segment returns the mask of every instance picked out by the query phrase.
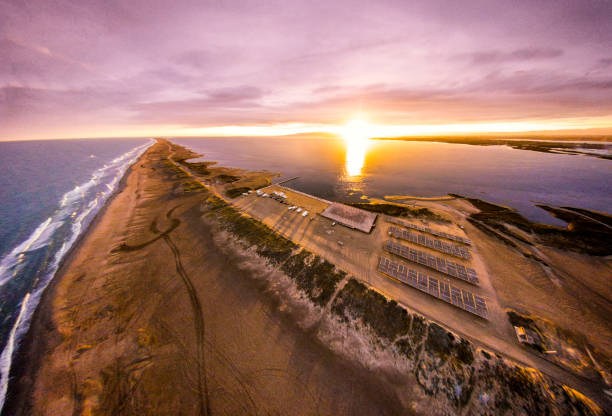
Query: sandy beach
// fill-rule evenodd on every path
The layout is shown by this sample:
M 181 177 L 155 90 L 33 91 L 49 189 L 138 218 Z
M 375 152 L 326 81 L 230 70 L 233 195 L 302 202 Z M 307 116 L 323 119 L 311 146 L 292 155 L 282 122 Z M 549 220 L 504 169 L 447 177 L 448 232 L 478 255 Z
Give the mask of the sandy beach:
M 0 416 L 304 415 L 549 416 L 612 416 L 612 29 L 612 1 L 404 1 L 148 1 L 0 0 Z
M 324 201 L 274 185 L 266 190 L 285 190 L 290 198 L 311 211 L 312 218 L 290 222 L 286 205 L 254 196 L 239 196 L 228 210 L 239 217 L 247 212 L 252 224 L 268 224 L 260 245 L 241 244 L 217 222 L 221 217 L 214 213 L 229 188 L 269 183 L 269 175 L 246 174 L 224 167 L 194 165 L 203 175 L 201 179 L 180 163 L 195 154 L 159 139 L 127 173 L 116 196 L 110 201 L 63 264 L 43 297 L 16 362 L 3 415 L 74 414 L 140 415 L 145 414 L 421 414 L 487 413 L 488 405 L 482 394 L 498 395 L 490 414 L 519 399 L 526 409 L 540 409 L 540 398 L 551 389 L 557 407 L 586 409 L 579 393 L 560 385 L 551 386 L 548 376 L 601 399 L 590 374 L 588 379 L 532 354 L 512 342 L 512 329 L 505 317 L 504 307 L 513 302 L 509 286 L 501 283 L 507 259 L 490 262 L 496 253 L 508 251 L 466 222 L 464 213 L 477 211 L 463 199 L 421 202 L 456 222 L 465 224 L 478 251 L 476 265 L 486 284 L 481 289 L 490 301 L 491 318 L 488 322 L 474 317 L 467 321 L 462 314 L 373 271 L 387 223 L 381 218 L 371 235 L 331 226 L 316 214 L 324 209 Z M 286 263 L 281 269 L 271 264 L 284 245 L 295 244 L 310 249 L 358 278 L 342 273 L 322 303 L 315 298 L 330 288 L 323 277 L 321 289 L 297 290 Z M 359 291 L 358 279 L 374 289 L 363 295 L 380 304 L 361 317 L 349 302 L 363 301 L 349 291 Z M 378 336 L 407 315 L 379 294 L 396 298 L 410 312 L 407 326 L 395 328 L 387 341 Z M 368 315 L 386 311 L 379 327 L 368 326 Z M 539 367 L 545 375 L 515 365 Z M 439 223 L 441 228 L 456 233 L 450 223 Z M 498 352 L 506 350 L 513 361 L 507 362 Z M 453 328 L 454 335 L 434 322 Z M 584 262 L 584 257 L 574 256 L 573 262 Z M 346 243 L 345 247 L 335 244 L 339 238 Z M 515 379 L 508 389 L 505 379 Z
M 150 149 L 126 176 L 124 185 L 90 229 L 61 269 L 42 300 L 18 363 L 4 414 L 302 414 L 397 414 L 404 406 L 398 401 L 389 383 L 336 356 L 279 311 L 273 298 L 257 280 L 251 279 L 214 245 L 209 228 L 200 219 L 201 193 L 184 193 L 163 162 L 168 147 L 158 143 Z

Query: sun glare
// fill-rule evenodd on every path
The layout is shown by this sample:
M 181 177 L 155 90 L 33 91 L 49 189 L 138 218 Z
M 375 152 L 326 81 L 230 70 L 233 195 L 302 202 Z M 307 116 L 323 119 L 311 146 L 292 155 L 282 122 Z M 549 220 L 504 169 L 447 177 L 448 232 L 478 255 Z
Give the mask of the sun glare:
M 342 130 L 342 136 L 345 141 L 349 142 L 360 141 L 369 139 L 373 132 L 372 125 L 362 119 L 353 119 L 346 124 Z
M 373 136 L 373 130 L 372 126 L 362 119 L 353 119 L 346 124 L 342 130 L 342 136 L 346 144 L 346 161 L 345 166 L 346 174 L 351 177 L 361 176 L 362 171 L 365 161 L 366 154 L 369 146 L 369 138 Z

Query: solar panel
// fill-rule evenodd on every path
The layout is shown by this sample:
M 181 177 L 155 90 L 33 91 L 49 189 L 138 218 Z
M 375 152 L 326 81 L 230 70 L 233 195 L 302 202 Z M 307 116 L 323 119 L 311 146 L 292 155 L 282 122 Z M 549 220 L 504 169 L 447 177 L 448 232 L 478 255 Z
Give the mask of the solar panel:
M 471 255 L 469 251 L 463 247 L 451 244 L 427 237 L 421 234 L 417 234 L 392 226 L 389 229 L 390 234 L 394 237 L 408 241 L 451 255 L 469 260 L 471 259 Z
M 428 256 L 427 261 L 428 265 L 430 268 L 437 269 L 437 263 L 435 257 L 431 256 Z
M 417 286 L 420 290 L 425 291 L 427 291 L 428 284 L 427 277 L 426 275 L 422 273 L 418 273 L 418 279 Z
M 440 298 L 448 303 L 451 303 L 450 294 L 450 288 L 448 284 L 444 282 L 440 282 L 440 288 L 439 292 L 440 294 Z
M 470 268 L 471 271 L 468 276 L 467 270 L 464 266 L 457 263 L 440 258 L 395 242 L 391 240 L 387 240 L 383 245 L 384 250 L 397 255 L 411 261 L 428 267 L 443 273 L 463 280 L 472 284 L 478 285 L 479 281 L 475 270 Z
M 455 287 L 451 287 L 451 300 L 452 304 L 461 308 L 463 308 L 463 303 L 460 289 L 459 289 Z
M 475 295 L 476 314 L 484 318 L 488 318 L 488 312 L 486 304 L 486 302 L 482 297 Z
M 432 296 L 439 297 L 439 289 L 438 280 L 434 278 L 430 277 L 429 278 L 429 292 Z
M 417 273 L 415 270 L 410 269 L 408 275 L 408 284 L 409 284 L 414 287 L 416 287 L 418 278 Z
M 438 299 L 486 319 L 488 318 L 488 312 L 485 299 L 468 291 L 457 288 L 435 278 L 408 268 L 408 266 L 400 262 L 395 262 L 383 257 L 379 261 L 378 271 L 386 275 L 396 279 Z
M 462 291 L 464 304 L 465 309 L 471 312 L 475 312 L 475 306 L 473 297 L 472 293 L 466 291 Z
M 471 241 L 469 239 L 459 236 L 454 235 L 441 231 L 433 230 L 428 227 L 424 227 L 417 225 L 409 223 L 393 218 L 388 218 L 387 221 L 407 228 L 416 230 L 437 236 L 441 237 L 468 245 L 471 245 Z

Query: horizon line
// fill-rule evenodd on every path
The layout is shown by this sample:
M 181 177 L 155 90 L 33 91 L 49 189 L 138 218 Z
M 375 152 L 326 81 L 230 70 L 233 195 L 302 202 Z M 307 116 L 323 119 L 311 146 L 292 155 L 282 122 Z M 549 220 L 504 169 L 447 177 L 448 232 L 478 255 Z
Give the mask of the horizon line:
M 581 132 L 574 129 L 567 130 L 538 130 L 518 132 L 484 132 L 464 133 L 424 134 L 388 136 L 372 136 L 367 138 L 373 140 L 405 140 L 444 139 L 504 139 L 508 140 L 517 139 L 566 140 L 573 139 L 586 142 L 588 138 L 598 141 L 612 141 L 612 132 Z M 0 138 L 0 142 L 44 141 L 51 140 L 69 140 L 134 139 L 153 139 L 160 138 L 164 139 L 179 138 L 192 139 L 205 138 L 222 138 L 226 139 L 249 138 L 297 138 L 309 136 L 324 136 L 336 138 L 341 138 L 341 134 L 324 131 L 312 131 L 308 132 L 297 133 L 258 135 L 254 134 L 232 135 L 209 134 L 197 135 L 190 134 L 180 135 L 119 135 L 48 137 L 16 138 Z

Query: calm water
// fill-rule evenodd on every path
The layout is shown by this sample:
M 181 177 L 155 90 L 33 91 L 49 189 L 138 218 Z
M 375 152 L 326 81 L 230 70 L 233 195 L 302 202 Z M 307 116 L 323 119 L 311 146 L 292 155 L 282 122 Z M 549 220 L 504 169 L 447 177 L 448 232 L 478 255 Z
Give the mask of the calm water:
M 300 176 L 288 186 L 325 198 L 343 201 L 359 199 L 362 195 L 381 198 L 387 195 L 441 196 L 451 192 L 482 198 L 514 207 L 533 220 L 554 223 L 554 218 L 534 206 L 535 202 L 581 207 L 610 213 L 612 209 L 612 166 L 610 161 L 587 156 L 552 154 L 512 149 L 505 146 L 475 146 L 456 144 L 383 140 L 346 142 L 334 139 L 241 138 L 237 139 L 181 139 L 175 141 L 204 154 L 203 160 L 216 160 L 223 165 L 256 170 L 263 169 L 281 173 L 286 177 Z M 42 141 L 0 143 L 0 352 L 0 411 L 4 399 L 13 352 L 27 329 L 32 314 L 44 289 L 54 274 L 61 260 L 115 189 L 126 170 L 152 142 L 144 139 L 114 139 L 110 140 Z
M 281 173 L 286 177 L 300 176 L 297 180 L 289 182 L 287 186 L 328 199 L 343 201 L 355 200 L 363 195 L 381 198 L 387 195 L 408 195 L 424 197 L 442 196 L 452 193 L 481 198 L 513 207 L 532 220 L 553 224 L 563 224 L 533 204 L 540 203 L 586 208 L 610 213 L 612 209 L 612 161 L 589 156 L 554 154 L 514 149 L 504 146 L 478 146 L 458 144 L 385 140 L 356 141 L 349 144 L 342 140 L 332 139 L 240 138 L 230 139 L 205 138 L 182 138 L 173 140 L 203 154 L 203 160 L 213 160 L 227 166 L 258 170 L 263 169 Z
M 142 139 L 100 139 L 96 140 L 68 140 L 9 142 L 0 142 L 0 411 L 4 402 L 12 356 L 21 338 L 27 330 L 32 315 L 45 288 L 54 274 L 62 259 L 115 189 L 126 170 L 153 141 Z

